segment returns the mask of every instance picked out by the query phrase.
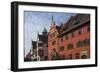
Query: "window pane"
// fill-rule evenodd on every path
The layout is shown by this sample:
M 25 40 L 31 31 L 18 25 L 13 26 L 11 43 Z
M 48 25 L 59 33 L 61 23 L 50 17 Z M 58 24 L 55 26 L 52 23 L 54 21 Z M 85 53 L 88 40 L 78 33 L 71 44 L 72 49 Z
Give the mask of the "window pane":
M 72 37 L 76 36 L 75 35 L 75 32 L 72 32 Z
M 82 29 L 79 30 L 79 35 L 83 34 L 82 33 Z
M 66 34 L 66 41 L 68 38 L 68 34 Z
M 64 51 L 64 46 L 61 46 L 60 49 L 60 51 Z
M 73 44 L 69 44 L 67 47 L 68 49 L 72 49 L 73 48 Z

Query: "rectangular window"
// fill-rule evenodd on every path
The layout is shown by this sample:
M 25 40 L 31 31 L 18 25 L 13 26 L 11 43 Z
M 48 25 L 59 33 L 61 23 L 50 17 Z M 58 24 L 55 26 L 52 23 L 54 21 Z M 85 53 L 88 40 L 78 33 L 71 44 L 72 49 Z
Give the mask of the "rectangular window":
M 82 29 L 79 30 L 79 35 L 83 34 L 82 33 Z
M 84 46 L 90 45 L 90 39 L 86 39 L 82 41 L 78 41 L 76 44 L 77 49 L 78 48 Z
M 90 39 L 85 39 L 83 42 L 83 46 L 90 45 Z
M 76 36 L 75 35 L 75 32 L 72 32 L 72 37 Z
M 43 43 L 38 43 L 39 48 L 40 47 L 43 47 Z
M 60 51 L 64 51 L 64 46 L 61 46 L 60 49 Z
M 65 37 L 67 41 L 68 38 L 68 34 L 67 33 Z
M 87 39 L 87 45 L 90 45 L 90 39 Z
M 73 44 L 68 44 L 67 48 L 69 49 L 73 49 Z
M 85 40 L 83 40 L 83 46 L 86 46 L 87 45 L 87 41 Z
M 78 41 L 76 44 L 77 48 L 82 47 L 82 41 Z

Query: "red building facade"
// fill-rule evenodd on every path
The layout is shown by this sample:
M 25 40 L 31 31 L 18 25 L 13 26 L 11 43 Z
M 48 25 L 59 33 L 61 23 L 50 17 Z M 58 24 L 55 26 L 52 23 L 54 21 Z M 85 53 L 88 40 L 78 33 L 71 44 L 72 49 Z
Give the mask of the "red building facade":
M 70 18 L 66 23 L 62 24 L 60 25 L 62 26 L 57 26 L 53 19 L 52 18 L 52 23 L 50 28 L 50 32 L 48 34 L 48 59 L 51 60 L 56 60 L 60 59 L 58 60 L 67 59 L 85 59 L 90 58 L 90 15 L 88 14 L 77 14 L 74 16 L 70 17 Z

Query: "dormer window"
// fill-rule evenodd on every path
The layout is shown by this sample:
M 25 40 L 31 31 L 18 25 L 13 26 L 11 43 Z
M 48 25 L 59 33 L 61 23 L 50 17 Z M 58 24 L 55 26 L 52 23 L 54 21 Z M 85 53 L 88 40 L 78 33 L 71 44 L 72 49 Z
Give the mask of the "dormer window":
M 79 20 L 75 20 L 73 24 L 75 25 L 79 24 Z
M 82 33 L 82 29 L 78 29 L 80 30 L 78 32 L 80 36 Z
M 75 32 L 73 31 L 71 35 L 73 38 L 75 36 Z

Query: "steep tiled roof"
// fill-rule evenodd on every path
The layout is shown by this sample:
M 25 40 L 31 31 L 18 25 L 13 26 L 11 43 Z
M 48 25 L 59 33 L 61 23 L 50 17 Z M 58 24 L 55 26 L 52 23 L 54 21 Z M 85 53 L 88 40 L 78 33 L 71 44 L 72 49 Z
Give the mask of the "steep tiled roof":
M 85 23 L 90 21 L 90 15 L 88 14 L 77 14 L 77 15 L 70 17 L 70 19 L 65 23 L 63 25 L 60 30 L 60 34 L 62 34 L 66 32 L 70 32 L 69 31 L 74 29 L 84 24 Z
M 60 26 L 56 26 L 56 28 L 58 31 L 59 33 L 60 30 Z
M 70 16 L 70 19 L 66 22 L 62 24 L 60 31 L 61 32 L 68 29 L 68 27 L 70 27 L 72 23 L 73 19 L 73 15 L 71 18 Z

